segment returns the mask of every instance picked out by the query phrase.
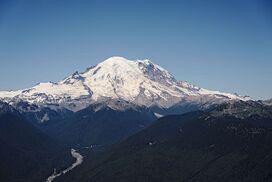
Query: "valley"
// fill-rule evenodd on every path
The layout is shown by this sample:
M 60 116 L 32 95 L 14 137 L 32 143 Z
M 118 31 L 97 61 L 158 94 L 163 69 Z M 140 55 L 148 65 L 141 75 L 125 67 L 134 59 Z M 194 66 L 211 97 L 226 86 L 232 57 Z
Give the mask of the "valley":
M 110 0 L 106 1 L 96 0 L 0 0 L 0 182 L 272 182 L 272 11 L 272 0 Z
M 56 173 L 56 169 L 54 169 L 54 173 L 50 176 L 47 178 L 46 182 L 51 182 L 56 178 L 62 175 L 64 175 L 68 172 L 72 170 L 76 167 L 82 164 L 83 162 L 83 156 L 78 152 L 74 149 L 71 149 L 71 154 L 76 160 L 71 166 L 62 171 L 58 173 Z
M 15 91 L 0 91 L 0 140 L 2 159 L 0 180 L 4 182 L 30 182 L 35 181 L 58 182 L 81 181 L 111 182 L 172 181 L 220 181 L 224 182 L 233 181 L 267 181 L 272 175 L 269 169 L 272 164 L 271 148 L 272 108 L 270 101 L 256 101 L 247 96 L 216 91 L 212 91 L 192 85 L 187 82 L 176 80 L 168 71 L 148 60 L 131 60 L 121 57 L 112 57 L 81 73 L 77 72 L 56 83 L 51 82 L 41 83 L 31 88 Z

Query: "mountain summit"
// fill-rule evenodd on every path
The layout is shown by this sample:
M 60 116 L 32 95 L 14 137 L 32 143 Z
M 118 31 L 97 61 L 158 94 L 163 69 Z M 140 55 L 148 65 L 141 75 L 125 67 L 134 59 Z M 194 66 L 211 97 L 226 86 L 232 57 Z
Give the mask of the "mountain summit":
M 224 93 L 216 91 L 212 91 L 197 87 L 186 82 L 177 80 L 165 69 L 153 63 L 149 60 L 131 60 L 121 57 L 112 57 L 81 73 L 77 72 L 56 83 L 51 82 L 41 83 L 31 88 L 15 91 L 0 91 L 0 97 L 1 99 L 12 104 L 19 101 L 23 101 L 40 106 L 51 106 L 63 107 L 73 111 L 77 111 L 87 107 L 94 103 L 102 103 L 114 100 L 122 100 L 135 105 L 155 108 L 166 109 L 186 103 L 193 103 L 201 105 L 209 104 L 220 103 L 232 100 L 249 100 L 249 97 L 244 97 L 234 94 Z

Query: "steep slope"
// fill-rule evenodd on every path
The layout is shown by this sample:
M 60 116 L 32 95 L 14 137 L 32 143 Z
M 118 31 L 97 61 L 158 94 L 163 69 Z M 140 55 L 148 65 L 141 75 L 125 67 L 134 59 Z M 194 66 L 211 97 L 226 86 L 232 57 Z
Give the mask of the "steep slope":
M 0 153 L 0 182 L 18 182 L 45 181 L 46 177 L 52 173 L 55 168 L 59 169 L 67 166 L 74 161 L 73 160 L 69 153 L 69 149 L 61 145 L 38 130 L 28 122 L 23 120 L 21 115 L 13 108 L 6 103 L 0 102 L 0 144 L 1 148 Z
M 50 121 L 44 124 L 42 128 L 44 131 L 52 136 L 57 138 L 62 141 L 69 144 L 74 145 L 86 147 L 97 145 L 108 145 L 113 143 L 118 142 L 150 125 L 156 118 L 152 111 L 147 108 L 140 107 L 135 105 L 132 108 L 132 104 L 119 100 L 112 103 L 107 102 L 102 104 L 98 104 L 89 106 L 89 107 L 75 113 L 68 119 L 67 118 L 62 120 L 54 121 Z
M 31 88 L 17 91 L 8 91 L 0 92 L 0 98 L 12 104 L 18 99 L 41 106 L 47 106 L 62 107 L 74 111 L 78 111 L 85 108 L 94 103 L 100 103 L 106 100 L 120 99 L 130 102 L 139 106 L 145 106 L 151 108 L 155 108 L 157 112 L 163 111 L 173 107 L 177 108 L 184 105 L 188 107 L 189 104 L 201 107 L 216 103 L 220 103 L 231 100 L 248 100 L 249 98 L 231 94 L 208 90 L 194 86 L 184 81 L 178 81 L 165 69 L 153 63 L 149 60 L 138 60 L 134 61 L 128 60 L 122 57 L 112 57 L 88 69 L 82 73 L 77 72 L 61 81 L 54 83 L 53 82 L 41 83 Z
M 136 182 L 141 181 L 153 182 L 158 181 L 166 182 L 171 181 L 218 181 L 222 182 L 229 181 L 250 181 L 254 182 L 259 181 L 271 181 L 272 177 L 271 169 L 272 165 L 272 137 L 271 133 L 272 123 L 272 108 L 254 103 L 237 102 L 239 103 L 224 104 L 209 111 L 201 111 L 189 113 L 182 115 L 169 116 L 159 119 L 155 124 L 144 130 L 130 137 L 126 140 L 101 154 L 91 153 L 90 159 L 86 159 L 85 164 L 70 174 L 59 180 L 64 181 L 94 181 L 98 182 L 109 181 L 127 182 L 132 181 Z M 239 112 L 244 108 L 245 112 Z
M 34 125 L 38 127 L 43 124 L 49 121 L 56 121 L 71 117 L 72 114 L 73 116 L 73 112 L 69 110 L 59 106 L 55 105 L 44 106 L 40 106 L 36 104 L 32 104 L 26 101 L 20 99 L 15 100 L 9 103 L 11 105 L 18 110 L 23 117 L 27 120 Z

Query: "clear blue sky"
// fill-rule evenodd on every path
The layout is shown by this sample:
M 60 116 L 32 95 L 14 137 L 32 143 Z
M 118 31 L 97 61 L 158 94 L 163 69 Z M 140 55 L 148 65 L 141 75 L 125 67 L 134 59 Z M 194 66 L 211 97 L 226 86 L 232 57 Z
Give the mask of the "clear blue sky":
M 179 80 L 186 80 L 200 87 L 251 96 L 256 99 L 272 98 L 272 0 L 193 0 L 181 1 L 167 0 L 163 1 L 155 0 L 128 0 L 124 1 L 112 0 L 83 1 L 75 0 L 0 0 L 0 90 L 20 89 L 32 86 L 39 82 L 50 81 L 57 81 L 76 71 L 83 71 L 87 68 L 113 55 L 123 56 L 132 59 L 141 59 L 148 58 L 167 69 Z

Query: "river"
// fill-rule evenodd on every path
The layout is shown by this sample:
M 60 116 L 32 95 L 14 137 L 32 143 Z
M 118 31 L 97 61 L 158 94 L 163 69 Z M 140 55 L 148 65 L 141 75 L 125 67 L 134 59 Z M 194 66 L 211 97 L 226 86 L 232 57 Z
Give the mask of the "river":
M 71 149 L 71 154 L 76 160 L 76 162 L 75 162 L 69 167 L 58 173 L 56 173 L 56 169 L 55 168 L 54 173 L 47 178 L 46 182 L 51 182 L 56 178 L 64 174 L 65 174 L 73 169 L 79 165 L 82 164 L 83 160 L 83 156 L 78 152 L 74 149 Z

